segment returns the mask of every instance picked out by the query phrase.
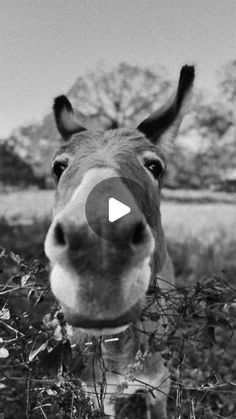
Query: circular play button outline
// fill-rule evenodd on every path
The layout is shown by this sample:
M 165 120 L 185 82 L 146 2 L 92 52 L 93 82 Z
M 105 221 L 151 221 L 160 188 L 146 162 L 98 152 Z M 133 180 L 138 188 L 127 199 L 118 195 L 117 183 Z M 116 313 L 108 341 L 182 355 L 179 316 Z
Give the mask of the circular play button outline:
M 127 178 L 118 176 L 105 179 L 97 183 L 90 192 L 87 198 L 85 206 L 85 210 L 87 221 L 89 225 L 96 235 L 103 239 L 113 242 L 121 242 L 126 240 L 125 229 L 123 227 L 124 235 L 122 239 L 119 230 L 122 224 L 132 222 L 132 218 L 138 213 L 140 214 L 141 208 L 140 209 L 136 198 L 137 194 L 146 194 L 143 188 L 136 182 Z

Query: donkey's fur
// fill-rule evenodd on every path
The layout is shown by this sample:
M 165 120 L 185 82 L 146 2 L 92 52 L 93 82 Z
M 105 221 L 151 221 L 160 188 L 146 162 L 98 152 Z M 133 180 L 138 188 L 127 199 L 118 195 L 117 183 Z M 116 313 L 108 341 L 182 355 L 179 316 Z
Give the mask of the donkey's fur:
M 141 390 L 145 391 L 146 418 L 166 419 L 166 399 L 169 389 L 169 374 L 159 353 L 149 349 L 148 337 L 155 332 L 161 333 L 162 325 L 165 320 L 162 315 L 158 326 L 155 320 L 144 319 L 141 315 L 148 300 L 146 293 L 151 285 L 159 286 L 160 291 L 174 285 L 173 267 L 168 255 L 160 216 L 160 190 L 166 165 L 163 144 L 174 139 L 187 108 L 194 77 L 194 67 L 185 65 L 181 70 L 177 93 L 167 105 L 142 122 L 136 130 L 131 131 L 120 129 L 103 132 L 90 132 L 80 125 L 67 98 L 63 95 L 55 100 L 54 109 L 56 124 L 64 142 L 55 157 L 53 169 L 58 181 L 53 221 L 46 238 L 45 249 L 52 266 L 50 279 L 53 292 L 60 302 L 67 321 L 76 327 L 75 333 L 81 341 L 85 332 L 92 335 L 103 336 L 97 356 L 93 356 L 84 369 L 81 377 L 93 391 L 95 382 L 106 381 L 108 393 L 114 392 L 117 385 L 123 382 L 128 366 L 135 362 L 136 353 L 142 353 L 142 367 L 135 373 L 135 380 L 131 382 L 124 393 L 130 395 L 125 402 L 120 398 L 115 404 L 116 417 L 130 418 L 124 406 L 135 400 L 134 392 Z M 110 233 L 117 234 L 121 242 L 106 241 L 95 234 L 88 224 L 85 211 L 86 201 L 90 192 L 98 183 L 112 177 L 120 179 L 117 187 L 122 197 L 128 197 L 135 210 L 131 217 L 125 216 Z M 105 399 L 105 413 L 111 415 L 115 413 L 108 395 Z M 131 179 L 141 188 L 135 191 L 124 179 Z M 98 210 L 95 216 L 98 224 L 104 227 L 102 217 Z M 150 309 L 154 314 L 158 307 L 153 305 Z M 107 339 L 107 335 L 115 336 L 118 340 Z M 163 302 L 159 301 L 159 310 Z M 101 358 L 103 367 L 101 373 Z M 143 412 L 140 419 L 145 417 Z

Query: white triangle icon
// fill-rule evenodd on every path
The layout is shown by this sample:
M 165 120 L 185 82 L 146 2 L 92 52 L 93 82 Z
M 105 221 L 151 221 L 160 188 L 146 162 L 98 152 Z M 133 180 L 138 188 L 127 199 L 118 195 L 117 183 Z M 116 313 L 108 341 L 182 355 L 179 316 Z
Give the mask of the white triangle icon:
M 131 208 L 120 201 L 114 198 L 109 198 L 108 207 L 108 218 L 110 222 L 113 222 L 131 212 Z

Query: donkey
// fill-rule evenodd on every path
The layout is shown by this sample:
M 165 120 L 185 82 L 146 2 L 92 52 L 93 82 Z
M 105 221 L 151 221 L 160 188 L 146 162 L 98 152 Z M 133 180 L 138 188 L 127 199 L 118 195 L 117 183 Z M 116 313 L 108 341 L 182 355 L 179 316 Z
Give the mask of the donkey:
M 100 337 L 102 357 L 106 375 L 105 380 L 109 392 L 122 382 L 128 366 L 134 362 L 137 352 L 145 354 L 148 349 L 148 336 L 157 330 L 157 321 L 152 318 L 144 318 L 142 314 L 150 287 L 158 285 L 160 291 L 174 285 L 174 270 L 168 254 L 165 238 L 161 222 L 160 205 L 160 192 L 166 168 L 165 151 L 165 142 L 171 143 L 177 134 L 182 120 L 189 106 L 194 78 L 194 66 L 182 66 L 176 93 L 161 109 L 153 113 L 135 129 L 114 129 L 103 132 L 97 131 L 92 132 L 81 126 L 67 97 L 62 95 L 55 99 L 54 108 L 55 121 L 63 142 L 54 159 L 52 169 L 57 180 L 57 187 L 53 219 L 45 240 L 45 252 L 51 263 L 50 280 L 52 291 L 60 304 L 66 320 L 74 327 L 78 334 L 79 338 L 83 339 L 83 334 Z M 146 414 L 142 413 L 140 418 L 167 419 L 166 402 L 169 389 L 169 373 L 158 351 L 153 350 L 149 356 L 143 356 L 143 365 L 125 391 L 128 400 L 134 402 L 136 393 L 144 391 Z M 102 211 L 94 211 L 96 225 L 107 232 L 106 238 L 100 236 L 91 228 L 86 215 L 86 203 L 91 192 L 98 184 L 112 178 L 120 180 L 116 185 L 124 202 L 128 196 L 134 210 L 130 214 L 119 219 L 117 223 L 106 223 Z M 99 367 L 88 363 L 82 373 L 81 379 L 94 389 L 94 376 L 98 382 L 101 378 Z M 130 417 L 117 400 L 113 406 L 105 396 L 105 414 L 126 418 Z M 111 196 L 116 192 L 109 186 Z M 141 188 L 132 187 L 133 182 Z M 161 320 L 158 331 L 162 327 Z

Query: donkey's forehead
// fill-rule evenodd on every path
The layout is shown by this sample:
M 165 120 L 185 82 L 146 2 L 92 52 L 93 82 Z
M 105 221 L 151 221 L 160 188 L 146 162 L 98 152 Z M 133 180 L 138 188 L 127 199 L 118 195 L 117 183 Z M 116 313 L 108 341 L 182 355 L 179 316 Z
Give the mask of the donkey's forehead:
M 104 132 L 98 131 L 84 131 L 78 134 L 74 134 L 70 140 L 62 145 L 56 154 L 56 157 L 61 154 L 66 154 L 71 155 L 74 157 L 82 158 L 91 157 L 93 153 L 99 153 L 108 159 L 111 158 L 132 153 L 138 154 L 143 153 L 146 151 L 150 151 L 158 155 L 164 160 L 163 150 L 155 145 L 145 137 L 142 133 L 137 130 L 130 131 L 123 129 L 118 129 L 116 130 L 108 130 Z

